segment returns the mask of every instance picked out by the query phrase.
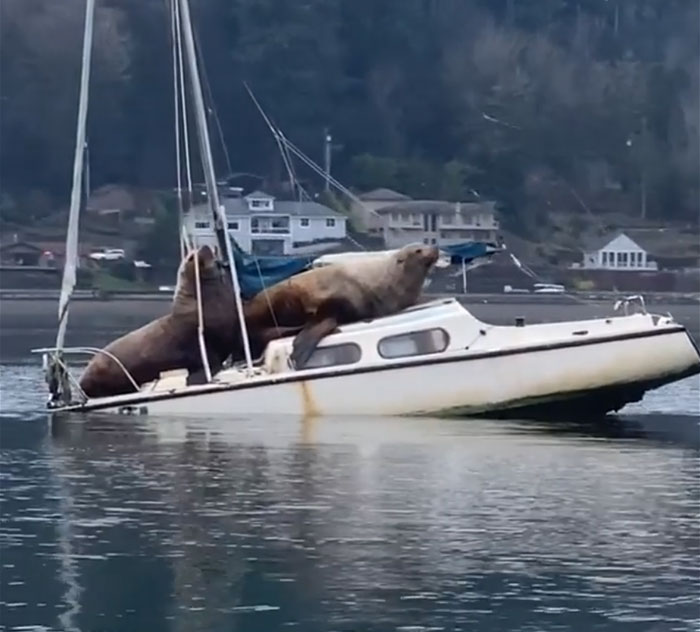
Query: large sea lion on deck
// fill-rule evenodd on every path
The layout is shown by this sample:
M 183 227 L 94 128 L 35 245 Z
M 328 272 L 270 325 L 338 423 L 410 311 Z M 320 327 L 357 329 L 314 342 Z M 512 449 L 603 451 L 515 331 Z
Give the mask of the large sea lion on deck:
M 416 303 L 419 297 L 427 275 L 440 256 L 436 246 L 408 245 L 385 257 L 376 257 L 350 263 L 337 263 L 303 272 L 260 292 L 244 306 L 246 322 L 255 324 L 250 329 L 251 344 L 261 350 L 269 340 L 276 338 L 276 328 L 285 329 L 287 333 L 296 330 L 291 360 L 296 369 L 303 368 L 322 338 L 331 333 L 340 325 L 393 314 Z
M 195 257 L 198 257 L 201 289 L 205 345 L 212 374 L 216 373 L 233 348 L 238 345 L 239 328 L 230 276 L 207 245 L 188 254 L 179 269 L 178 280 L 170 313 L 126 334 L 109 344 L 104 350 L 119 359 L 139 386 L 157 378 L 161 372 L 176 369 L 189 369 L 191 376 L 190 383 L 201 381 L 202 364 L 198 338 L 198 318 L 196 294 Z M 117 363 L 105 353 L 99 353 L 92 358 L 79 380 L 80 386 L 88 397 L 99 397 L 133 392 L 134 387 Z

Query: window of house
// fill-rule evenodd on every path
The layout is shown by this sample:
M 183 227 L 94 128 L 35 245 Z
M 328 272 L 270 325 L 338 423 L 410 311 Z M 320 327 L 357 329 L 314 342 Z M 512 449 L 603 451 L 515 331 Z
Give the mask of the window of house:
M 627 267 L 628 261 L 628 253 L 626 252 L 618 252 L 617 255 L 617 263 L 618 267 Z
M 449 343 L 449 336 L 445 330 L 438 328 L 418 331 L 383 338 L 378 344 L 378 352 L 384 358 L 395 358 L 436 353 L 444 351 L 447 347 Z
M 200 229 L 205 229 L 210 227 L 210 223 L 207 221 L 196 221 L 195 224 L 195 228 Z
M 278 217 L 272 219 L 271 224 L 272 229 L 279 230 L 287 230 L 289 227 L 289 217 Z
M 361 357 L 361 351 L 359 346 L 353 343 L 347 343 L 317 348 L 310 357 L 304 368 L 317 368 L 341 365 L 353 364 L 359 361 Z
M 608 262 L 608 255 L 607 251 L 603 251 L 602 254 L 602 264 L 603 266 L 607 266 Z
M 326 227 L 335 227 L 335 219 L 333 218 L 327 218 L 326 221 Z
M 309 225 L 309 218 L 301 218 L 300 221 L 300 226 L 303 227 L 308 227 Z
M 239 228 L 239 223 L 236 221 L 231 221 L 233 222 L 228 222 L 228 228 L 231 230 L 238 230 Z

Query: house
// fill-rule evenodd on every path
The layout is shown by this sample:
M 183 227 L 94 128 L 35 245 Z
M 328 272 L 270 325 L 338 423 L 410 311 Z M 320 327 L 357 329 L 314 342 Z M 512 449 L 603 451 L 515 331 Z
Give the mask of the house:
M 0 246 L 0 264 L 4 266 L 21 266 L 50 268 L 63 267 L 65 258 L 65 241 L 23 241 L 18 239 Z M 86 262 L 91 248 L 90 244 L 78 244 L 78 268 Z
M 650 258 L 649 252 L 624 232 L 619 232 L 613 236 L 609 235 L 590 242 L 584 252 L 582 264 L 572 266 L 590 270 L 643 271 L 651 271 L 659 269 L 657 263 Z
M 224 208 L 229 233 L 246 253 L 264 255 L 287 255 L 295 253 L 297 247 L 323 240 L 343 240 L 346 236 L 346 216 L 316 202 L 279 200 L 263 191 L 255 191 L 244 196 L 234 189 L 221 197 L 220 201 Z M 208 205 L 199 203 L 189 211 L 185 220 L 187 229 L 196 239 L 199 244 L 209 243 L 213 248 L 217 246 L 213 223 Z
M 89 197 L 86 204 L 86 213 L 102 216 L 119 215 L 126 213 L 132 213 L 136 211 L 136 202 L 135 197 L 130 189 L 124 186 L 114 184 L 110 184 L 101 187 L 93 191 Z
M 90 194 L 85 207 L 87 218 L 96 217 L 109 224 L 118 225 L 128 218 L 135 224 L 147 227 L 154 225 L 153 211 L 155 206 L 155 201 L 151 193 L 131 187 L 115 184 L 108 184 L 96 189 Z
M 376 211 L 385 218 L 384 235 L 386 248 L 397 248 L 409 243 L 421 242 L 427 244 L 445 246 L 472 240 L 497 242 L 499 223 L 496 217 L 495 202 L 450 202 L 435 200 L 408 200 L 384 206 Z
M 0 248 L 0 264 L 4 266 L 38 266 L 42 265 L 42 261 L 48 261 L 43 250 L 39 247 L 25 241 L 17 241 L 19 240 L 3 244 Z
M 361 203 L 354 202 L 351 206 L 351 213 L 358 230 L 372 234 L 382 234 L 383 230 L 383 220 L 377 213 L 378 209 L 394 204 L 411 200 L 410 197 L 390 189 L 386 188 L 380 188 L 360 194 L 358 197 Z

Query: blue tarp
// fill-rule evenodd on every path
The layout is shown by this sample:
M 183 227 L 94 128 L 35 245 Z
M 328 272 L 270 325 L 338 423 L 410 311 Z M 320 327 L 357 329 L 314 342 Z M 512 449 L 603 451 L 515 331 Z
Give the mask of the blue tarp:
M 478 258 L 490 256 L 501 249 L 498 245 L 490 242 L 472 241 L 454 245 L 441 247 L 441 251 L 449 255 L 451 259 L 451 263 L 456 265 L 467 264 L 473 260 Z
M 296 274 L 310 268 L 315 257 L 301 256 L 262 256 L 246 254 L 232 239 L 232 248 L 234 260 L 241 290 L 241 295 L 244 300 L 250 299 L 263 289 L 267 288 Z
M 248 300 L 260 291 L 303 271 L 311 268 L 316 256 L 259 256 L 245 253 L 232 238 L 231 244 L 243 300 Z M 460 265 L 467 264 L 476 259 L 490 256 L 500 249 L 498 245 L 487 242 L 473 241 L 455 245 L 442 247 L 441 250 L 451 256 L 451 264 Z

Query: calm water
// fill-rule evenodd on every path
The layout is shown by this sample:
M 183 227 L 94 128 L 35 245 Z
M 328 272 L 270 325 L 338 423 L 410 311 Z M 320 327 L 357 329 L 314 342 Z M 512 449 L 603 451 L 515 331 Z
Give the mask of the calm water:
M 700 630 L 700 472 L 699 414 L 700 380 L 693 378 L 649 394 L 643 403 L 628 407 L 619 418 L 594 425 L 511 423 L 470 420 L 328 419 L 306 422 L 288 418 L 185 422 L 170 419 L 78 418 L 51 425 L 41 411 L 45 387 L 37 367 L 10 360 L 0 366 L 0 465 L 0 630 L 160 631 L 389 630 Z

